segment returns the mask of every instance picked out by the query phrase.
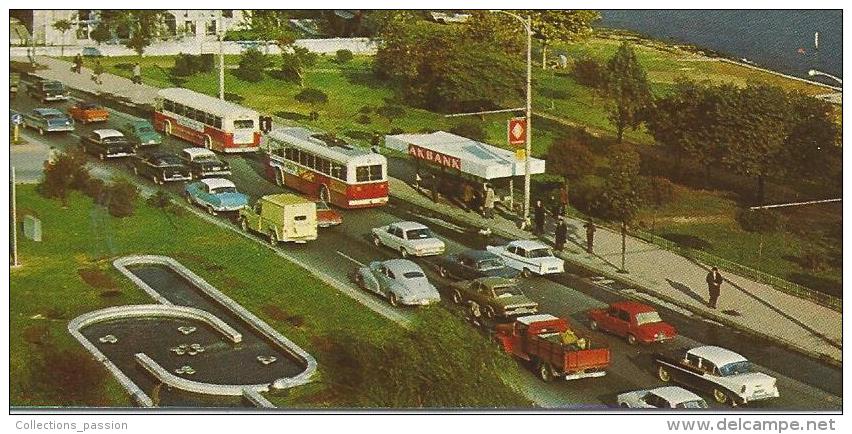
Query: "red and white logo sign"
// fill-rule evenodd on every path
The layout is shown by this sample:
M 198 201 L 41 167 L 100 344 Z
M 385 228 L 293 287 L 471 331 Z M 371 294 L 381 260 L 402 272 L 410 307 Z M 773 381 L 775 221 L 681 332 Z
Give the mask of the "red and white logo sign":
M 508 120 L 508 126 L 507 130 L 508 136 L 508 141 L 510 145 L 523 145 L 526 143 L 527 125 L 526 118 L 513 118 Z
M 415 158 L 431 162 L 443 166 L 454 169 L 461 170 L 461 161 L 459 158 L 440 153 L 411 144 L 409 144 L 408 150 L 408 154 Z

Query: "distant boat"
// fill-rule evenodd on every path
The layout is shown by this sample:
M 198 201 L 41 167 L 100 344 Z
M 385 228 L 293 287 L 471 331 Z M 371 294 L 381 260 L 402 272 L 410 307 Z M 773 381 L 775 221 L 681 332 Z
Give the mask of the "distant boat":
M 814 35 L 814 44 L 815 50 L 819 51 L 819 32 L 815 32 Z
M 746 64 L 752 65 L 756 65 L 754 64 L 756 63 L 746 58 L 741 58 L 741 61 Z

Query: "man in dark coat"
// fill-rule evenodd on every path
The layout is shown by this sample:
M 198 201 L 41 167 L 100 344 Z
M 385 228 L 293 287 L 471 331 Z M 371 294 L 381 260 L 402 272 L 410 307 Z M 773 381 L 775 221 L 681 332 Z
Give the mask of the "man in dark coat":
M 596 229 L 595 225 L 591 219 L 585 224 L 587 239 L 587 253 L 593 253 L 593 249 L 594 235 Z
M 556 227 L 555 236 L 555 246 L 558 251 L 563 251 L 567 238 L 567 225 L 563 216 L 560 215 L 558 218 L 558 222 Z
M 534 208 L 534 213 L 535 233 L 540 235 L 544 233 L 545 217 L 545 208 L 542 203 L 540 199 L 536 201 Z
M 717 301 L 719 297 L 722 284 L 724 280 L 719 271 L 717 267 L 713 267 L 706 277 L 706 281 L 708 285 L 709 301 L 708 306 L 716 310 Z

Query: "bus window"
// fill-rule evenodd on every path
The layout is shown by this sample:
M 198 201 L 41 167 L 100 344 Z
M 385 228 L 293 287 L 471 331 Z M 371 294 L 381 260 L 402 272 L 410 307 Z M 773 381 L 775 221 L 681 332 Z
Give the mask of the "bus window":
M 182 116 L 185 113 L 184 106 L 180 104 L 175 103 L 173 108 L 174 110 L 173 111 L 174 113 Z
M 250 120 L 235 120 L 233 121 L 234 127 L 234 129 L 253 129 L 254 127 L 254 121 L 249 119 Z
M 163 110 L 167 111 L 174 112 L 174 104 L 171 100 L 163 99 L 162 104 Z
M 318 158 L 318 162 L 317 167 L 320 172 L 324 174 L 329 175 L 331 170 L 331 162 L 325 159 Z
M 370 180 L 373 181 L 377 181 L 382 180 L 382 166 L 380 165 L 373 165 L 368 167 L 370 167 Z
M 222 118 L 217 116 L 215 118 L 214 116 L 214 120 L 213 127 L 214 125 L 217 129 L 221 129 L 222 127 Z
M 331 172 L 331 176 L 337 179 L 344 180 L 346 180 L 345 167 L 341 165 L 337 164 L 332 164 Z
M 306 159 L 305 165 L 310 168 L 315 168 L 315 156 L 311 154 L 307 154 Z
M 356 182 L 360 182 L 377 181 L 382 180 L 382 165 L 372 165 L 370 166 L 360 166 L 356 168 Z

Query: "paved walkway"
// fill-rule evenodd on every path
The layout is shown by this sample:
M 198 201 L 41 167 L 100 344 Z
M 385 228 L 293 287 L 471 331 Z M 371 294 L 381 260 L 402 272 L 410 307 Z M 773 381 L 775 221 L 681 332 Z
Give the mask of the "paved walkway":
M 656 297 L 678 305 L 704 317 L 763 336 L 815 356 L 822 356 L 837 362 L 842 361 L 842 317 L 841 313 L 779 291 L 767 285 L 730 274 L 723 274 L 726 279 L 716 311 L 707 307 L 707 287 L 704 281 L 708 267 L 632 237 L 627 239 L 627 274 L 617 273 L 621 252 L 621 235 L 600 227 L 595 234 L 595 255 L 588 254 L 580 247 L 585 241 L 583 222 L 569 217 L 569 244 L 562 256 L 566 260 L 615 279 L 627 281 Z M 39 56 L 38 62 L 47 68 L 36 72 L 39 76 L 56 79 L 75 89 L 91 92 L 106 92 L 123 95 L 138 103 L 152 103 L 157 88 L 131 83 L 129 79 L 107 74 L 103 74 L 103 84 L 98 85 L 89 78 L 90 71 L 84 69 L 83 74 L 71 74 L 69 62 Z M 531 234 L 519 229 L 512 219 L 499 216 L 489 221 L 472 212 L 466 212 L 452 205 L 433 202 L 402 179 L 390 178 L 390 190 L 393 197 L 447 216 L 456 222 L 475 227 L 489 227 L 496 233 L 509 238 L 532 238 Z M 546 238 L 552 243 L 552 231 Z

